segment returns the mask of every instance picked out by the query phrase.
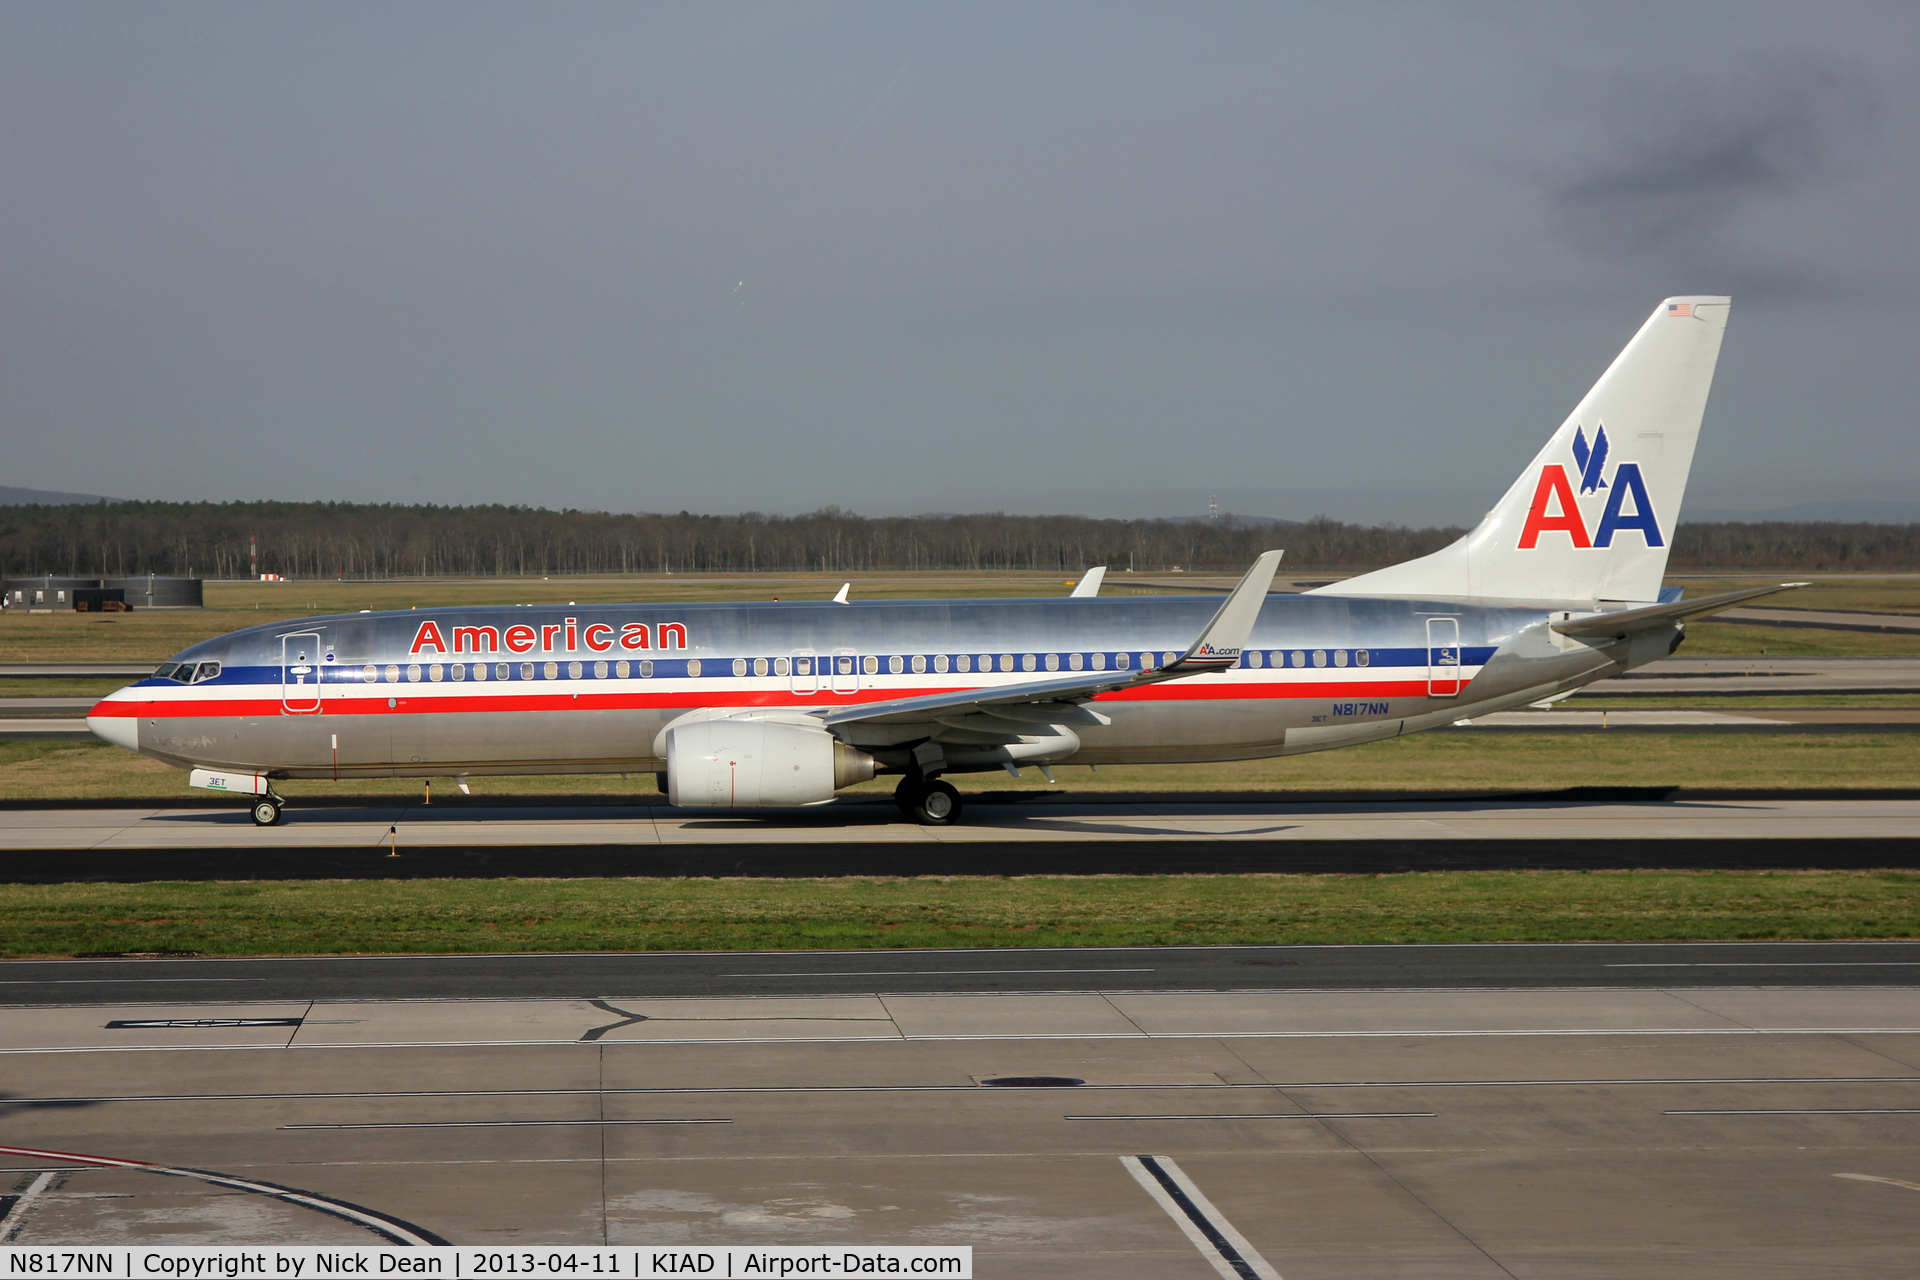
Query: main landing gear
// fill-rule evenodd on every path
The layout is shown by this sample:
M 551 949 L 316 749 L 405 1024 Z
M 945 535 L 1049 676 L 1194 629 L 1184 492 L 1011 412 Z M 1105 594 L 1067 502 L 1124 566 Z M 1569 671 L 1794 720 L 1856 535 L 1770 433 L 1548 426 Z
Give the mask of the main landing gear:
M 951 785 L 939 780 L 928 780 L 917 774 L 910 774 L 902 779 L 894 794 L 896 804 L 907 819 L 922 825 L 950 825 L 958 823 L 962 810 L 961 798 Z

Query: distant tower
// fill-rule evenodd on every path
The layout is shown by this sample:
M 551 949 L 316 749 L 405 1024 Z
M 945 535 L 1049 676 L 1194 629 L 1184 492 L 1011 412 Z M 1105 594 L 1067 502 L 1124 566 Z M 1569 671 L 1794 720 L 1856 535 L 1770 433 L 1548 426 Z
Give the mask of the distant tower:
M 250 548 L 250 569 L 249 578 L 258 581 L 257 546 L 257 539 L 251 535 L 249 540 Z
M 1209 521 L 1217 523 L 1219 516 L 1219 502 L 1217 494 L 1212 494 L 1209 499 L 1208 507 Z

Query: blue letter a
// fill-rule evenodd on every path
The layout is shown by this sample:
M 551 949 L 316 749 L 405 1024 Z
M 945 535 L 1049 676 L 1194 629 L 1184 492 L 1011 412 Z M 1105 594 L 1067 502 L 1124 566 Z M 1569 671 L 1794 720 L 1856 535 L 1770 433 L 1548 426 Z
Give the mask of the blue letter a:
M 1594 547 L 1608 547 L 1616 530 L 1636 529 L 1641 532 L 1646 545 L 1651 548 L 1662 547 L 1664 542 L 1637 463 L 1626 462 L 1618 466 L 1604 513 L 1593 539 Z M 1624 501 L 1631 494 L 1634 511 L 1630 514 L 1623 514 Z

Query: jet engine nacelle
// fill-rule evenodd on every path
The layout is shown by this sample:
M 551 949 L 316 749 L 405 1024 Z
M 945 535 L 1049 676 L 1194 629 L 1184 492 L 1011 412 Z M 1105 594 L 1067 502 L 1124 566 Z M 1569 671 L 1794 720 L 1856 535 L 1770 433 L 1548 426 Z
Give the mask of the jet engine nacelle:
M 803 805 L 827 801 L 838 789 L 875 777 L 875 762 L 871 756 L 850 747 L 822 729 L 750 719 L 716 719 L 677 724 L 664 734 L 670 804 L 693 807 L 757 807 Z

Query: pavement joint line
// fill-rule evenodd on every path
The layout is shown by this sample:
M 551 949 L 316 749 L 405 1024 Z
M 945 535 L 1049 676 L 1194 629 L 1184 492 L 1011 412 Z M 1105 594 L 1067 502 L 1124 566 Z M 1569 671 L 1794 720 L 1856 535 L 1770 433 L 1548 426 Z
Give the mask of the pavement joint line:
M 1272 1119 L 1277 1120 L 1318 1120 L 1364 1118 L 1435 1118 L 1436 1112 L 1360 1112 L 1356 1113 L 1196 1113 L 1174 1114 L 1068 1114 L 1061 1118 L 1071 1121 L 1089 1121 L 1236 1120 Z
M 1546 1038 L 1628 1036 L 1635 1037 L 1917 1035 L 1920 1027 L 1813 1027 L 1803 1028 L 1734 1026 L 1714 1028 L 1515 1028 L 1454 1031 L 1428 1030 L 1366 1031 L 1253 1031 L 1219 1030 L 1139 1033 L 1117 1032 L 1067 1032 L 951 1034 L 909 1034 L 878 1036 L 643 1038 L 591 1042 L 600 1045 L 640 1048 L 665 1045 L 717 1045 L 872 1043 L 965 1043 L 969 1042 L 1255 1040 Z M 140 1045 L 136 1044 L 0 1048 L 0 1055 L 71 1053 L 298 1051 L 364 1049 L 558 1046 L 580 1044 L 576 1038 L 482 1040 Z
M 80 1095 L 57 1097 L 16 1097 L 4 1099 L 7 1106 L 71 1103 L 105 1103 L 391 1099 L 455 1099 L 460 1098 L 678 1095 L 761 1095 L 950 1092 L 995 1096 L 1024 1096 L 1032 1091 L 989 1087 L 973 1084 L 897 1085 L 652 1086 L 644 1087 L 413 1091 L 280 1092 L 140 1095 Z M 1717 1077 L 1532 1079 L 1492 1080 L 1315 1081 L 1095 1084 L 1074 1085 L 1076 1092 L 1115 1091 L 1258 1090 L 1333 1089 L 1603 1087 L 1698 1085 L 1878 1084 L 1920 1083 L 1920 1076 L 1853 1076 L 1845 1077 Z
M 280 1125 L 279 1130 L 368 1130 L 474 1128 L 558 1127 L 575 1127 L 617 1125 L 727 1125 L 733 1123 L 732 1118 L 674 1118 L 618 1119 L 591 1118 L 587 1119 L 487 1121 L 321 1123 Z

